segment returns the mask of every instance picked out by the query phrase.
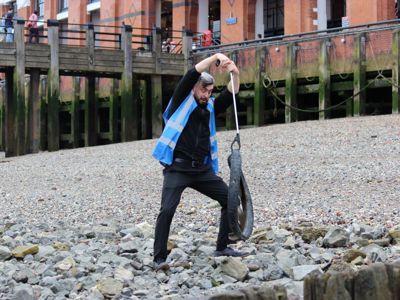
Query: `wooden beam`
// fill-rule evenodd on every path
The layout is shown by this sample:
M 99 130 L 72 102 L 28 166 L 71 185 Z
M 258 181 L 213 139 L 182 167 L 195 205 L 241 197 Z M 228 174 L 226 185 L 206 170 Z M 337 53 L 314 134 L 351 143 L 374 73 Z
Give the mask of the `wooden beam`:
M 152 109 L 152 137 L 155 138 L 159 137 L 161 135 L 163 127 L 162 114 L 162 79 L 160 75 L 152 75 L 151 78 L 151 97 L 152 101 L 151 105 Z
M 330 42 L 329 39 L 322 39 L 320 42 L 319 66 L 319 111 L 320 109 L 319 118 L 321 121 L 329 117 L 329 111 L 322 111 L 330 106 L 331 100 L 331 86 L 330 73 L 329 54 L 328 50 L 330 46 Z
M 266 55 L 268 55 L 267 51 L 267 47 L 256 47 L 256 59 L 254 89 L 254 125 L 258 126 L 262 126 L 264 123 L 264 119 L 265 103 L 266 93 L 265 89 L 263 85 L 263 75 L 266 73 L 265 62 Z
M 5 88 L 4 86 L 0 88 L 0 151 L 4 151 L 5 149 L 5 100 L 6 96 L 5 92 Z
M 22 155 L 27 153 L 26 133 L 26 126 L 27 122 L 26 117 L 25 84 L 25 48 L 24 25 L 24 20 L 18 20 L 14 27 L 14 36 L 16 47 L 16 67 L 14 68 L 14 72 L 13 91 L 14 89 L 13 99 L 15 107 L 15 123 L 14 132 L 16 144 L 15 145 L 15 155 Z
M 86 96 L 85 103 L 85 130 L 84 128 L 85 136 L 85 147 L 97 145 L 97 137 L 98 129 L 97 131 L 98 111 L 97 107 L 96 86 L 96 78 L 94 74 L 87 75 L 87 78 L 85 92 Z
M 60 146 L 60 136 L 59 113 L 59 108 L 60 86 L 59 63 L 59 25 L 58 21 L 52 20 L 48 20 L 48 39 L 50 47 L 50 68 L 48 72 L 47 93 L 47 99 L 48 103 L 47 107 L 48 125 L 47 129 L 48 151 L 55 151 L 59 150 Z
M 392 79 L 392 113 L 394 114 L 399 114 L 400 94 L 400 39 L 400 31 L 396 29 L 393 33 L 392 38 L 392 50 L 393 56 Z
M 40 70 L 36 69 L 32 69 L 30 73 L 29 98 L 28 110 L 29 112 L 28 117 L 29 123 L 28 130 L 28 135 L 29 139 L 28 140 L 29 150 L 31 153 L 35 153 L 39 152 L 40 148 L 41 128 L 40 130 L 41 118 L 41 106 L 39 94 L 40 78 Z
M 116 143 L 118 141 L 119 135 L 118 128 L 119 106 L 119 80 L 115 79 L 112 79 L 111 85 L 110 103 L 109 116 L 110 134 L 110 138 L 112 143 Z
M 80 106 L 81 81 L 81 77 L 73 77 L 73 91 L 74 97 L 72 101 L 70 109 L 71 119 L 71 138 L 72 146 L 75 148 L 79 147 L 80 141 L 80 128 L 79 124 L 80 124 L 79 120 L 80 112 L 79 106 Z
M 366 92 L 365 88 L 366 84 L 366 63 L 365 34 L 357 34 L 354 38 L 354 99 L 354 104 L 353 106 L 354 116 L 364 115 L 365 111 Z
M 132 63 L 132 48 L 131 44 L 132 36 L 132 27 L 125 25 L 122 37 L 122 45 L 124 52 L 124 70 L 122 75 L 121 86 L 121 142 L 131 141 L 138 137 L 135 136 L 133 123 L 134 122 L 133 109 L 133 86 Z
M 289 123 L 297 121 L 297 112 L 293 109 L 288 106 L 297 107 L 297 88 L 296 57 L 297 47 L 294 43 L 290 43 L 286 48 L 285 59 L 286 68 L 285 91 L 285 102 L 287 106 L 285 108 L 285 122 Z
M 7 70 L 5 74 L 6 76 L 6 88 L 5 111 L 5 155 L 6 157 L 15 156 L 16 152 L 15 146 L 16 142 L 14 131 L 15 123 L 15 107 L 13 101 L 13 93 L 14 95 L 13 86 L 13 70 Z

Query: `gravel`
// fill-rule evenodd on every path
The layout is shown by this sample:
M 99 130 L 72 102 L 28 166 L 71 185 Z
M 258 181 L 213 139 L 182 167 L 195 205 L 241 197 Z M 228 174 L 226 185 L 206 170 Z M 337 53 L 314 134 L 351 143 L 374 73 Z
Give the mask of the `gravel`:
M 389 228 L 399 223 L 400 175 L 400 115 L 385 115 L 283 124 L 241 130 L 243 170 L 253 198 L 256 227 L 283 224 L 296 224 L 307 220 L 322 224 L 347 224 L 358 222 L 374 226 L 381 224 Z M 159 209 L 162 181 L 162 166 L 150 156 L 156 140 L 141 141 L 36 154 L 7 158 L 0 151 L 0 219 L 31 224 L 41 223 L 74 225 L 100 222 L 105 219 L 123 223 L 138 223 L 146 221 L 153 225 Z M 199 224 L 218 225 L 219 211 L 212 200 L 188 188 L 184 193 L 172 226 L 195 226 Z M 235 135 L 234 131 L 218 132 L 221 175 L 228 182 L 229 172 L 226 160 L 230 151 L 230 144 Z

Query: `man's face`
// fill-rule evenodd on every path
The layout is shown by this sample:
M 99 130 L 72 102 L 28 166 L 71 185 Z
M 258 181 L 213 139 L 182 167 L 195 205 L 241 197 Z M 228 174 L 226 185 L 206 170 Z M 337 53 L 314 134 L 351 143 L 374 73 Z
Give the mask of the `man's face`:
M 206 105 L 212 93 L 212 91 L 214 86 L 213 84 L 205 86 L 201 83 L 203 82 L 197 82 L 193 89 L 195 99 L 197 100 L 200 105 Z

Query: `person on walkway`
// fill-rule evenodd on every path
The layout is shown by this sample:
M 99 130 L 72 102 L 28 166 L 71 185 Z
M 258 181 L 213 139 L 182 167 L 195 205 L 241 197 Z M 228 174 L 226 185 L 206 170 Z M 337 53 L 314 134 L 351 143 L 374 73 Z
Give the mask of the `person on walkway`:
M 13 29 L 14 31 L 13 25 L 13 21 L 14 17 L 13 10 L 14 9 L 10 8 L 7 13 L 6 16 L 5 23 L 6 41 L 6 42 L 11 43 L 13 42 L 14 38 Z
M 153 260 L 155 270 L 167 270 L 169 266 L 166 261 L 167 257 L 167 244 L 171 223 L 182 194 L 185 189 L 189 187 L 219 202 L 221 206 L 221 216 L 215 256 L 244 256 L 245 254 L 228 247 L 229 226 L 227 213 L 228 187 L 224 181 L 216 175 L 218 171 L 217 149 L 215 116 L 225 111 L 233 102 L 232 92 L 239 93 L 239 70 L 233 61 L 220 52 L 201 61 L 188 71 L 178 84 L 168 105 L 163 115 L 165 123 L 165 127 L 161 136 L 158 140 L 152 154 L 165 167 L 163 171 L 164 178 L 162 191 L 161 206 L 156 222 Z M 215 100 L 211 95 L 214 85 L 214 78 L 210 74 L 205 72 L 209 67 L 218 62 L 221 71 L 232 72 L 235 91 L 233 91 L 231 81 Z
M 39 11 L 35 10 L 34 11 L 29 18 L 27 24 L 28 29 L 29 27 L 29 43 L 33 43 L 33 40 L 35 40 L 35 44 L 39 42 L 39 34 L 37 22 L 38 22 L 38 12 Z

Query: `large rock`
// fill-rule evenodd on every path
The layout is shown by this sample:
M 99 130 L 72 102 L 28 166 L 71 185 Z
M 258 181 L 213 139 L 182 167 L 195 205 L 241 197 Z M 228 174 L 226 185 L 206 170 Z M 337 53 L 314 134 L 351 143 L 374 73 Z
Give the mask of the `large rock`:
M 340 247 L 344 247 L 348 244 L 349 240 L 349 236 L 350 236 L 348 232 L 341 228 L 333 228 L 326 234 L 323 240 L 323 246 L 330 248 Z
M 123 288 L 123 283 L 120 281 L 116 279 L 110 278 L 104 278 L 100 280 L 99 280 L 96 286 L 96 287 L 101 293 L 103 295 L 106 297 L 113 297 L 121 293 L 121 292 Z
M 389 235 L 393 240 L 394 244 L 400 244 L 400 224 L 395 226 L 389 230 Z
M 37 245 L 27 245 L 23 246 L 19 246 L 13 249 L 12 252 L 12 256 L 13 256 L 17 258 L 23 258 L 28 255 L 30 254 L 33 255 L 39 252 L 39 246 Z
M 346 251 L 345 251 L 343 255 L 343 258 L 345 262 L 349 263 L 353 261 L 358 257 L 360 257 L 364 258 L 367 256 L 366 253 L 360 250 L 356 249 L 350 249 Z
M 11 299 L 12 300 L 32 300 L 36 299 L 34 297 L 33 291 L 31 286 L 27 284 L 23 284 L 23 285 L 18 286 L 14 289 L 14 293 Z
M 9 248 L 4 246 L 0 246 L 0 261 L 4 261 L 11 257 L 11 252 Z
M 223 258 L 219 265 L 220 265 L 221 271 L 227 275 L 236 279 L 236 280 L 243 281 L 246 277 L 249 272 L 249 270 L 247 266 L 242 262 L 240 258 L 230 257 L 227 257 Z
M 294 229 L 294 232 L 299 234 L 306 243 L 311 243 L 312 241 L 316 241 L 319 237 L 324 237 L 328 231 L 327 227 L 322 226 L 318 226 L 314 225 L 316 226 L 306 226 L 298 227 Z
M 304 265 L 300 266 L 296 266 L 292 268 L 292 274 L 293 274 L 292 278 L 297 281 L 301 281 L 302 280 L 310 273 L 314 271 L 322 274 L 324 272 L 320 269 L 322 268 L 318 265 Z
M 146 222 L 145 222 L 138 224 L 137 227 L 142 232 L 142 236 L 146 239 L 150 238 L 154 238 L 154 230 L 153 226 L 152 226 Z

